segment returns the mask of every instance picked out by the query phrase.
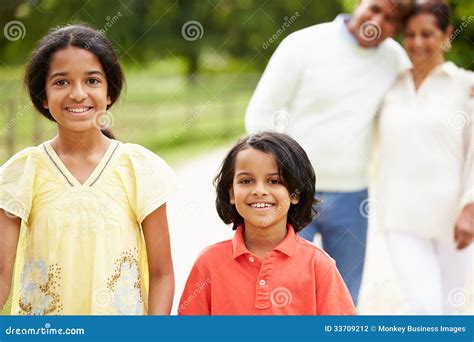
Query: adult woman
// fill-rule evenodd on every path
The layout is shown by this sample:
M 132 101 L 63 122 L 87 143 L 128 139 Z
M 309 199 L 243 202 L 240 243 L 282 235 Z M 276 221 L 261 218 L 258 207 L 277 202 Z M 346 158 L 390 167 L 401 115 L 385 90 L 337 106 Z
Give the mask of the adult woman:
M 380 208 L 377 225 L 385 230 L 390 254 L 412 314 L 442 314 L 455 313 L 468 296 L 464 287 L 472 259 L 472 235 L 470 218 L 474 211 L 473 179 L 472 92 L 473 77 L 471 73 L 444 59 L 444 52 L 448 46 L 452 28 L 449 23 L 450 10 L 447 4 L 438 0 L 416 4 L 404 27 L 404 47 L 413 64 L 412 68 L 401 75 L 384 98 L 378 127 L 380 162 L 376 192 Z

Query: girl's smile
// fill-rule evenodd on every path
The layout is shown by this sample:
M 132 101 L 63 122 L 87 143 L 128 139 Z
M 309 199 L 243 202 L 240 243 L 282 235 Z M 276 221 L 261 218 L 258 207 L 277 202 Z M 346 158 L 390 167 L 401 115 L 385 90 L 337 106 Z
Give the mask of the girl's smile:
M 111 104 L 111 100 L 107 93 L 107 82 L 103 68 L 100 62 L 95 55 L 88 50 L 70 46 L 68 48 L 57 51 L 52 55 L 47 77 L 46 82 L 46 99 L 43 104 L 44 108 L 47 108 L 61 129 L 65 129 L 77 132 L 83 132 L 92 129 L 97 129 L 98 116 L 106 112 L 107 106 Z

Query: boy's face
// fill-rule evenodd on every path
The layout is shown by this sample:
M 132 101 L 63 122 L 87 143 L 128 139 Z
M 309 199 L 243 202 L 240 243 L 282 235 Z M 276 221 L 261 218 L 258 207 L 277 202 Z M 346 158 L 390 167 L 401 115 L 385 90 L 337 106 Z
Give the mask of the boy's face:
M 52 55 L 46 81 L 46 99 L 43 103 L 44 108 L 47 108 L 59 126 L 75 132 L 81 132 L 92 129 L 99 129 L 99 117 L 105 113 L 107 106 L 111 103 L 111 99 L 107 94 L 107 83 L 104 71 L 100 62 L 95 55 L 87 50 L 74 47 L 70 47 L 57 51 Z
M 351 23 L 354 33 L 359 44 L 363 47 L 376 47 L 387 38 L 394 36 L 398 29 L 400 24 L 400 19 L 395 0 L 362 0 L 355 10 Z
M 252 226 L 258 228 L 265 228 L 270 229 L 276 225 L 282 225 L 286 228 L 287 215 L 291 204 L 298 204 L 298 199 L 294 196 L 290 197 L 288 190 L 282 183 L 274 157 L 270 154 L 259 151 L 252 148 L 248 148 L 241 151 L 237 154 L 235 165 L 235 170 L 232 189 L 230 192 L 230 203 L 235 205 L 239 214 L 243 217 L 246 227 Z

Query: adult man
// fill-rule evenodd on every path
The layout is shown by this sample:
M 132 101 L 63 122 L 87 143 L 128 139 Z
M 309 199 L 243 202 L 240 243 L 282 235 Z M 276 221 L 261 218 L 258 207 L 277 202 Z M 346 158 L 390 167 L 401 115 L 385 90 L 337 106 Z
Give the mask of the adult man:
M 306 150 L 316 171 L 318 196 L 324 202 L 317 208 L 321 215 L 302 231 L 301 236 L 312 241 L 316 233 L 321 233 L 324 248 L 335 260 L 356 304 L 358 297 L 365 257 L 368 211 L 368 167 L 370 159 L 370 145 L 373 119 L 383 96 L 399 73 L 411 65 L 403 50 L 391 37 L 395 34 L 402 19 L 411 6 L 411 1 L 395 0 L 361 0 L 352 16 L 340 15 L 332 22 L 315 25 L 293 33 L 284 39 L 271 58 L 250 102 L 246 114 L 245 122 L 248 133 L 268 129 L 282 130 L 294 137 Z

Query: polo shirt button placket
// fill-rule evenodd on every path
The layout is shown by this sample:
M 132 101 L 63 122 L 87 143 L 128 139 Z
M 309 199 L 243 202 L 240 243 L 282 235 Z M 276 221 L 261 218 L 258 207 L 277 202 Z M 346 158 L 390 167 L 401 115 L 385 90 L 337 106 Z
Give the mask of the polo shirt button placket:
M 266 256 L 262 262 L 259 274 L 257 279 L 256 300 L 256 309 L 267 309 L 271 307 L 269 295 L 268 279 L 271 277 L 275 255 L 271 254 Z

